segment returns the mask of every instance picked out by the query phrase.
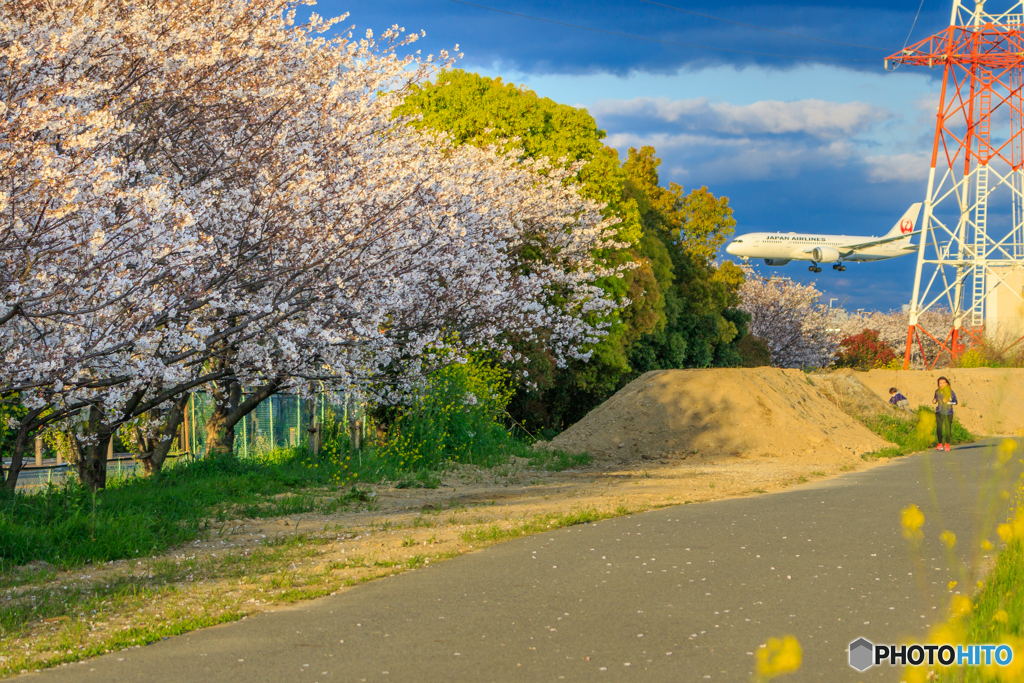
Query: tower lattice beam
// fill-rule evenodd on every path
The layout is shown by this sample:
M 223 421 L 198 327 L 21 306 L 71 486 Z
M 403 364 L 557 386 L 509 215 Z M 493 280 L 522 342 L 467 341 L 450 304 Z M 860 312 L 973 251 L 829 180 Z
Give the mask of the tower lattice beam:
M 925 66 L 944 70 L 932 149 L 903 366 L 907 369 L 918 352 L 926 367 L 934 367 L 945 357 L 954 362 L 969 345 L 1012 339 L 1015 345 L 1024 335 L 1024 189 L 1024 101 L 1022 97 L 1022 70 L 1024 66 L 1024 2 L 1010 3 L 1005 12 L 987 12 L 984 1 L 967 8 L 958 0 L 954 0 L 949 27 L 887 58 L 885 66 Z M 927 330 L 921 323 L 922 314 L 943 308 L 952 311 L 952 328 Z M 1009 198 L 1010 212 L 993 211 L 991 222 L 989 208 L 992 199 L 998 203 Z

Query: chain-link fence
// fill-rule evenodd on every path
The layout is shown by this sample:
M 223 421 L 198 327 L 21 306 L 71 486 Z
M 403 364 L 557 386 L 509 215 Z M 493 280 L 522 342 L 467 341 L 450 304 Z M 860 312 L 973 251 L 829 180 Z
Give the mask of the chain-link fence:
M 275 449 L 300 446 L 308 441 L 308 429 L 312 421 L 338 420 L 346 424 L 351 420 L 358 420 L 365 431 L 367 421 L 363 419 L 364 406 L 353 399 L 344 397 L 338 402 L 328 400 L 326 393 L 306 399 L 297 395 L 277 394 L 264 400 L 235 426 L 234 452 L 241 456 L 258 455 Z M 213 411 L 213 397 L 204 393 L 193 393 L 188 404 L 175 449 L 179 453 L 186 453 L 194 457 L 203 457 L 206 452 L 207 435 L 206 424 Z

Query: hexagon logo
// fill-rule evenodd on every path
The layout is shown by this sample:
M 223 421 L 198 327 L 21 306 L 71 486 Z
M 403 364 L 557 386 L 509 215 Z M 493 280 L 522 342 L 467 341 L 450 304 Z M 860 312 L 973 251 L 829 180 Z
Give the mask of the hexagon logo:
M 862 672 L 873 666 L 873 655 L 874 647 L 872 643 L 863 638 L 859 638 L 849 644 L 849 665 L 860 672 Z

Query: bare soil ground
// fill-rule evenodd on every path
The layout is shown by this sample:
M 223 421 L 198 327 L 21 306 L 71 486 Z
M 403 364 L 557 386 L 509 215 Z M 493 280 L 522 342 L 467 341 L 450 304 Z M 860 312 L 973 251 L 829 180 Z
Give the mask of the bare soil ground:
M 910 401 L 912 406 L 931 405 L 939 376 L 946 376 L 958 398 L 959 406 L 954 410 L 961 423 L 971 432 L 978 435 L 1024 435 L 1024 369 L 1006 369 L 986 368 L 952 369 L 930 371 L 905 371 L 875 370 L 853 373 L 861 382 L 881 398 L 888 400 L 890 387 L 897 387 Z
M 822 394 L 809 376 L 798 370 L 758 369 L 675 370 L 655 371 L 642 375 L 552 441 L 548 447 L 573 452 L 587 452 L 601 464 L 623 464 L 639 460 L 686 459 L 702 453 L 714 458 L 767 459 L 775 468 L 800 467 L 809 462 L 820 468 L 890 446 Z

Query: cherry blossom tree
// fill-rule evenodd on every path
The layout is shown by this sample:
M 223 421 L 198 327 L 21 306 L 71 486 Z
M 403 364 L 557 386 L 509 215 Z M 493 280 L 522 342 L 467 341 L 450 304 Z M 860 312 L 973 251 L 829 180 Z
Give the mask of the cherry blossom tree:
M 909 324 L 909 313 L 899 310 L 887 311 L 869 311 L 849 313 L 844 311 L 837 311 L 836 316 L 837 327 L 841 329 L 844 336 L 854 335 L 865 329 L 878 330 L 879 340 L 887 345 L 898 359 L 905 355 L 907 331 Z M 953 315 L 947 308 L 932 308 L 920 315 L 920 323 L 925 329 L 938 330 L 948 330 L 953 328 Z M 923 334 L 922 344 L 928 358 L 936 358 L 940 349 L 938 344 Z M 924 367 L 920 347 L 915 344 L 912 348 L 911 367 L 919 369 Z
M 752 316 L 748 332 L 767 341 L 773 366 L 782 367 L 827 367 L 833 360 L 838 344 L 839 330 L 835 327 L 833 310 L 818 302 L 822 294 L 812 285 L 802 285 L 784 277 L 776 276 L 765 278 L 758 275 L 750 268 L 746 268 L 746 279 L 739 292 L 741 301 L 739 308 Z
M 450 58 L 398 58 L 394 49 L 416 39 L 392 27 L 380 39 L 324 38 L 335 24 L 317 17 L 295 26 L 295 3 L 279 0 L 201 0 L 189 4 L 119 0 L 52 6 L 37 0 L 16 0 L 0 11 L 0 171 L 4 228 L 0 235 L 1 390 L 20 390 L 30 413 L 22 420 L 8 485 L 12 487 L 31 431 L 56 423 L 70 431 L 83 482 L 104 486 L 106 445 L 117 425 L 168 404 L 161 443 L 168 446 L 188 391 L 209 384 L 218 403 L 209 428 L 215 448 L 230 449 L 234 424 L 259 401 L 286 386 L 301 387 L 316 379 L 341 387 L 414 377 L 429 365 L 479 347 L 509 352 L 503 341 L 511 332 L 544 340 L 560 358 L 585 357 L 582 347 L 596 340 L 611 304 L 591 282 L 612 274 L 590 256 L 613 238 L 599 206 L 580 197 L 568 180 L 573 172 L 476 148 L 455 148 L 442 137 L 415 131 L 392 112 L 411 83 L 421 82 Z
M 6 3 L 0 15 L 0 169 L 3 179 L 0 202 L 4 223 L 0 235 L 0 347 L 0 387 L 18 390 L 29 409 L 15 444 L 15 468 L 31 430 L 62 415 L 56 404 L 88 412 L 94 404 L 77 389 L 122 383 L 96 373 L 93 366 L 130 367 L 132 359 L 124 357 L 133 345 L 146 338 L 187 293 L 178 288 L 189 280 L 178 277 L 188 261 L 203 253 L 188 205 L 190 197 L 175 194 L 167 179 L 121 154 L 117 146 L 133 132 L 133 124 L 117 111 L 140 74 L 113 25 L 126 20 L 122 11 L 102 3 L 55 7 L 39 2 Z

